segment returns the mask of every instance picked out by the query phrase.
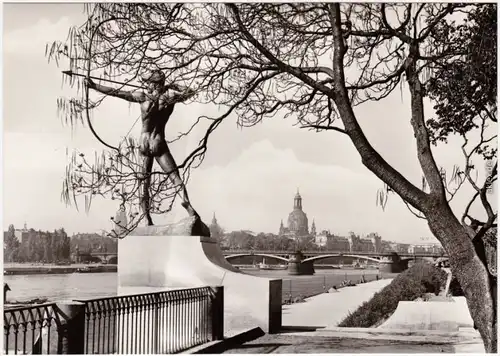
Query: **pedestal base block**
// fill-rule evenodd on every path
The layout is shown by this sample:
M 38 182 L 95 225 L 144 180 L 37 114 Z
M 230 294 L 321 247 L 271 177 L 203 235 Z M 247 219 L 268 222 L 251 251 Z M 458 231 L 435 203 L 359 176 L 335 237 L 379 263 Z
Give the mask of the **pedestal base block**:
M 227 262 L 215 240 L 208 237 L 190 236 L 167 236 L 159 234 L 138 235 L 132 234 L 119 241 L 118 248 L 118 291 L 119 295 L 154 292 L 177 288 L 185 288 L 224 285 L 224 301 L 225 309 L 224 322 L 226 330 L 231 329 L 246 328 L 259 325 L 265 332 L 274 333 L 281 329 L 282 280 L 258 277 L 243 273 Z M 138 233 L 148 232 L 141 228 Z

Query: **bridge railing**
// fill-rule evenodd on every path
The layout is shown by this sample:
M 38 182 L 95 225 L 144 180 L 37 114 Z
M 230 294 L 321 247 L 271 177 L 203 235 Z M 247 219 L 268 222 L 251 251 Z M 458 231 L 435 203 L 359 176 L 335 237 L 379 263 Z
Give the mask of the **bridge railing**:
M 197 288 L 173 290 L 160 292 L 104 298 L 4 309 L 4 354 L 156 354 L 180 352 L 204 343 L 223 338 L 223 287 L 203 287 Z

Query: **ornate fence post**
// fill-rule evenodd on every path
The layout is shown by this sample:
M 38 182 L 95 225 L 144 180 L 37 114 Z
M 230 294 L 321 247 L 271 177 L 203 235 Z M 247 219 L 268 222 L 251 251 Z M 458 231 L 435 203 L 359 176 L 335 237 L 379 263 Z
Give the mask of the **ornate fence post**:
M 224 290 L 223 286 L 212 287 L 214 293 L 212 301 L 211 314 L 211 321 L 212 341 L 217 340 L 223 340 L 224 336 Z
M 73 301 L 64 301 L 56 303 L 58 315 L 60 319 L 60 343 L 58 346 L 58 354 L 85 354 L 85 303 Z

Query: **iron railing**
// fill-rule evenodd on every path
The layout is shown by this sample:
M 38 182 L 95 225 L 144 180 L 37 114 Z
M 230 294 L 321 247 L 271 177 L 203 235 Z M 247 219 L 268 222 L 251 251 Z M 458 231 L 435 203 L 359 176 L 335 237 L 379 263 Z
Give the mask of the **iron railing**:
M 202 287 L 144 294 L 27 306 L 4 309 L 4 354 L 159 354 L 180 352 L 213 340 L 223 339 L 223 287 Z
M 222 338 L 222 306 L 223 300 L 222 287 L 213 288 L 209 287 L 202 287 L 153 293 L 104 298 L 89 300 L 81 300 L 85 305 L 85 339 L 84 354 L 91 354 L 158 354 L 179 352 L 210 341 Z
M 4 350 L 5 354 L 50 354 L 61 353 L 62 347 L 61 339 L 59 336 L 61 329 L 61 324 L 57 312 L 57 307 L 55 303 L 32 306 L 17 307 L 4 309 Z

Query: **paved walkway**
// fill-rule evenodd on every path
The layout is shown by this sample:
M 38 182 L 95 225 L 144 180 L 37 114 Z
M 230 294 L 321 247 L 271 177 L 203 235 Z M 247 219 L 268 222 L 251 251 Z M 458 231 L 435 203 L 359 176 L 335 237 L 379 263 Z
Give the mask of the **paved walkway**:
M 335 326 L 351 312 L 357 309 L 363 302 L 367 301 L 372 297 L 374 293 L 380 290 L 391 282 L 391 279 L 384 279 L 350 287 L 340 288 L 338 292 L 330 293 L 324 293 L 313 297 L 307 298 L 305 302 L 282 306 L 282 326 L 303 326 L 307 327 L 314 326 L 324 327 L 329 326 Z M 237 306 L 225 302 L 224 315 L 224 333 L 226 337 L 235 335 L 242 331 L 257 326 L 258 322 L 248 310 L 243 310 Z
M 267 334 L 257 339 L 223 352 L 223 353 L 242 354 L 284 353 L 288 354 L 303 353 L 350 353 L 396 353 L 400 354 L 427 353 L 484 353 L 484 348 L 477 331 L 466 330 L 454 333 L 430 331 L 413 332 L 392 330 L 388 333 L 376 328 L 372 329 L 350 328 L 336 328 L 336 330 L 322 330 L 311 332 L 295 332 L 272 335 Z
M 224 352 L 232 354 L 255 354 L 274 353 L 295 354 L 346 353 L 350 354 L 357 353 L 398 353 L 402 354 L 417 353 L 453 353 L 455 349 L 450 345 L 445 345 L 433 343 L 421 343 L 417 344 L 402 341 L 380 340 L 355 339 L 344 337 L 339 337 L 335 335 L 329 336 L 318 336 L 314 331 L 308 335 L 291 333 L 291 334 L 267 335 Z
M 354 312 L 357 308 L 365 302 L 371 299 L 374 294 L 390 283 L 393 279 L 382 279 L 384 280 L 375 281 L 350 287 L 341 288 L 337 292 L 329 293 L 324 293 L 313 297 L 307 298 L 305 302 L 282 306 L 282 326 L 297 326 L 320 327 L 335 326 L 343 320 L 350 312 Z

